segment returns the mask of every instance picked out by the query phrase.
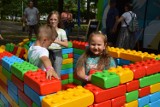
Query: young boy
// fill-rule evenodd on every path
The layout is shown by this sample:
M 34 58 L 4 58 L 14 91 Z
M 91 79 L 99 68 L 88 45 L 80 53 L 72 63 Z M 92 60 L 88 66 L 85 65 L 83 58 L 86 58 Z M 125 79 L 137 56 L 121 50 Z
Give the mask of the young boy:
M 29 48 L 28 55 L 29 62 L 35 65 L 36 66 L 37 66 L 43 70 L 47 72 L 47 79 L 51 79 L 52 75 L 53 76 L 58 79 L 59 79 L 58 75 L 57 74 L 52 66 L 51 62 L 49 58 L 49 53 L 47 49 L 55 39 L 58 35 L 55 29 L 52 27 L 48 25 L 44 25 L 39 28 L 39 30 L 38 37 L 35 43 Z

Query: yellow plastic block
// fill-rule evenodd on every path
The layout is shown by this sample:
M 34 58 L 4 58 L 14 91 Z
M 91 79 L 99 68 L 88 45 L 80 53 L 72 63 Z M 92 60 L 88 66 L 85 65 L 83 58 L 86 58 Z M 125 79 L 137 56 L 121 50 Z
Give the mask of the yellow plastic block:
M 113 67 L 108 70 L 110 72 L 114 72 L 120 76 L 120 82 L 121 84 L 126 83 L 133 80 L 134 75 L 132 71 L 128 68 L 123 68 L 119 66 L 117 68 L 113 68 Z
M 88 107 L 88 106 L 93 104 L 94 100 L 94 96 L 93 93 L 86 89 L 81 86 L 77 86 L 76 88 L 71 88 L 64 91 L 60 91 L 55 94 L 48 95 L 43 98 L 42 101 L 42 107 Z
M 73 63 L 73 58 L 67 58 L 69 59 L 64 59 L 62 62 L 62 64 L 66 64 Z
M 11 105 L 13 107 L 20 107 L 16 104 L 17 103 L 12 100 L 12 99 L 4 89 L 0 86 L 0 92 L 4 95 L 7 100 Z
M 125 107 L 138 107 L 138 101 L 136 100 L 125 104 Z
M 25 44 L 22 42 L 21 42 L 17 45 L 22 46 Z
M 0 48 L 0 53 L 4 52 L 5 50 L 2 48 Z
M 24 39 L 23 42 L 25 43 L 29 41 L 28 37 L 27 39 Z
M 138 52 L 134 50 L 128 50 L 130 49 L 123 51 L 120 53 L 120 58 L 132 61 L 135 62 L 144 60 L 143 59 L 143 53 L 140 51 L 138 51 Z
M 160 91 L 160 83 L 156 83 L 158 84 L 150 85 L 150 92 L 153 93 Z
M 7 80 L 6 76 L 3 76 L 5 75 L 1 72 L 3 71 L 0 71 L 0 78 L 7 86 Z
M 120 49 L 119 48 L 109 47 L 108 46 L 108 51 L 109 55 L 115 58 L 119 58 L 120 56 Z
M 1 45 L 0 48 L 4 50 L 5 50 L 5 45 Z
M 145 54 L 144 58 L 142 59 L 144 60 L 151 59 L 155 59 L 156 57 L 156 55 L 154 54 Z
M 0 65 L 0 73 L 2 70 L 2 65 Z
M 23 48 L 19 47 L 18 48 L 16 55 L 17 56 L 19 56 L 20 53 L 22 49 Z

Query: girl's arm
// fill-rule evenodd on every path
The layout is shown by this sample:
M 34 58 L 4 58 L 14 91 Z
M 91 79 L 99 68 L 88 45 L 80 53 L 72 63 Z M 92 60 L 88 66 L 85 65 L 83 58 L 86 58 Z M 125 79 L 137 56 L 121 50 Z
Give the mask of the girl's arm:
M 82 69 L 76 68 L 76 73 L 79 78 L 85 81 L 91 81 L 91 75 L 89 75 L 89 76 L 85 74 L 85 71 L 84 66 Z
M 53 76 L 58 79 L 59 79 L 58 75 L 57 74 L 52 66 L 50 59 L 46 56 L 44 56 L 40 57 L 41 60 L 44 65 L 45 69 L 46 68 L 47 73 L 47 77 L 45 78 L 50 79 L 51 79 L 52 75 Z
M 68 47 L 68 41 L 66 40 L 62 41 L 58 40 L 55 40 L 54 43 L 56 43 L 62 46 L 67 47 Z

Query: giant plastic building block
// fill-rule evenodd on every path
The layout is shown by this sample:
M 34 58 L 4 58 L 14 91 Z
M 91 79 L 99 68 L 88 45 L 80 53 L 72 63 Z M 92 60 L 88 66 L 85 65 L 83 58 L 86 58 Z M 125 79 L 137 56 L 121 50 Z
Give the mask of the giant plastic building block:
M 121 97 L 114 98 L 111 100 L 112 104 L 112 107 L 121 107 L 125 104 L 126 98 L 125 96 L 121 96 Z
M 160 73 L 156 74 L 144 77 L 139 79 L 140 85 L 141 88 L 147 86 L 155 84 L 159 82 L 160 82 L 160 79 L 156 79 L 159 78 L 160 78 L 160 74 L 158 74 Z
M 120 52 L 124 50 L 125 49 L 121 49 L 112 47 L 108 47 L 108 51 L 109 55 L 110 55 L 115 58 L 120 58 Z
M 7 86 L 7 80 L 6 76 L 1 72 L 3 71 L 0 71 L 0 78 Z
M 61 75 L 72 73 L 73 73 L 73 68 L 68 68 L 70 69 L 61 70 Z
M 74 54 L 82 55 L 85 51 L 83 50 L 74 48 L 73 50 Z
M 115 73 L 110 72 L 106 71 L 102 71 L 104 72 L 97 72 L 92 75 L 91 79 L 91 83 L 95 85 L 105 89 L 108 88 L 114 87 L 119 85 L 120 81 L 120 77 Z
M 28 106 L 20 97 L 18 103 L 20 107 L 28 107 Z
M 124 96 L 126 92 L 126 86 L 124 85 L 120 85 L 116 87 L 108 89 L 103 89 L 96 86 L 92 84 L 88 84 L 84 87 L 87 89 L 91 91 L 94 95 L 94 102 L 97 103 L 98 103 L 112 99 L 117 97 Z
M 116 68 L 111 68 L 107 71 L 112 72 L 114 72 L 119 75 L 120 79 L 120 82 L 121 84 L 126 83 L 133 80 L 133 76 L 134 76 L 132 71 L 128 68 L 123 68 L 119 66 Z M 127 78 L 126 79 L 126 77 L 127 77 Z
M 94 104 L 90 106 L 87 107 L 112 107 L 111 104 L 111 100 L 109 100 L 99 103 Z
M 160 91 L 160 83 L 155 84 L 151 85 L 150 86 L 150 92 L 153 93 Z
M 11 76 L 12 74 L 7 70 L 3 67 L 2 68 L 2 72 L 4 76 L 5 74 L 5 77 L 9 80 L 11 80 Z
M 40 70 L 38 70 L 35 72 L 30 71 L 26 73 L 25 72 L 24 79 L 24 83 L 28 85 L 30 87 L 36 92 L 40 95 L 45 95 L 56 92 L 60 90 L 61 90 L 61 84 L 60 80 L 57 79 L 53 77 L 52 78 L 51 80 L 47 79 L 46 78 L 46 72 L 43 71 L 39 69 Z
M 148 87 L 145 87 L 138 89 L 139 93 L 139 97 L 143 97 L 149 95 L 150 93 L 150 86 L 146 86 Z
M 154 93 L 149 95 L 149 100 L 151 103 L 156 101 L 160 99 L 160 92 L 156 92 Z
M 70 54 L 63 54 L 62 57 L 63 59 L 72 58 L 73 58 L 73 53 L 68 53 Z
M 2 58 L 6 56 L 10 57 L 13 56 L 12 54 L 6 51 L 2 52 L 4 53 L 0 53 L 0 63 L 2 66 Z
M 66 54 L 73 53 L 73 48 L 66 48 L 62 49 L 62 54 Z
M 7 90 L 8 88 L 6 84 L 0 79 L 0 85 L 3 89 Z
M 125 104 L 125 107 L 138 107 L 138 101 L 136 100 Z
M 148 104 L 149 106 L 150 107 L 159 107 L 160 104 L 160 100 L 153 102 Z
M 132 91 L 140 89 L 139 88 L 139 81 L 137 80 L 133 80 L 133 81 L 126 83 L 126 86 L 127 92 L 131 92 Z
M 129 102 L 131 102 L 138 99 L 138 90 L 133 91 L 128 93 L 126 93 L 126 100 L 127 104 Z
M 33 71 L 37 71 L 38 67 L 35 66 L 25 61 L 22 63 L 14 63 L 11 67 L 11 72 L 17 77 L 21 80 L 23 81 L 23 77 L 26 72 L 30 70 Z
M 86 107 L 93 104 L 94 100 L 94 96 L 93 93 L 88 90 L 84 89 L 82 86 L 78 86 L 75 88 L 68 89 L 65 91 L 60 91 L 55 94 L 45 96 L 42 100 L 42 107 Z
M 18 97 L 24 101 L 27 105 L 28 107 L 32 107 L 32 103 L 33 103 L 31 99 L 22 92 L 23 91 L 18 90 Z
M 61 70 L 70 69 L 68 68 L 73 68 L 73 63 L 69 63 L 71 64 L 63 64 L 61 68 Z
M 69 58 L 67 59 L 63 59 L 62 64 L 68 64 L 73 63 L 73 58 Z
M 41 96 L 39 95 L 28 86 L 25 84 L 24 85 L 24 91 L 25 95 L 26 95 L 34 102 L 39 106 L 37 107 L 41 107 L 41 103 L 42 99 L 44 96 Z
M 5 107 L 5 103 L 0 99 L 0 107 Z
M 8 94 L 18 105 L 18 98 L 19 100 L 18 95 L 16 95 L 9 87 L 8 90 Z
M 18 95 L 18 89 L 16 85 L 12 82 L 10 80 L 6 81 L 8 82 L 8 89 L 9 89 L 16 95 Z
M 138 107 L 143 107 L 148 104 L 149 104 L 150 100 L 149 101 L 149 96 L 144 96 L 146 97 L 139 98 L 138 101 Z
M 11 78 L 12 81 L 18 88 L 19 89 L 22 91 L 24 90 L 24 82 L 19 79 L 14 75 L 12 75 Z

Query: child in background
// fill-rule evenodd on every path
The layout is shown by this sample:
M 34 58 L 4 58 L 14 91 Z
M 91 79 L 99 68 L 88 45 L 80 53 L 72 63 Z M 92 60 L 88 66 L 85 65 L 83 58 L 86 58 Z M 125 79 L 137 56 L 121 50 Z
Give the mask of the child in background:
M 85 81 L 83 82 L 87 82 L 91 81 L 91 74 L 89 74 L 89 72 L 91 69 L 98 70 L 102 70 L 107 69 L 111 67 L 116 67 L 116 65 L 114 59 L 112 57 L 111 58 L 107 52 L 107 36 L 106 36 L 100 32 L 95 32 L 91 34 L 89 38 L 89 46 L 85 52 L 78 60 L 76 67 L 76 74 L 80 80 Z
M 29 62 L 35 65 L 36 66 L 37 66 L 43 70 L 47 72 L 47 77 L 45 78 L 50 79 L 51 79 L 52 75 L 53 76 L 58 79 L 59 79 L 58 75 L 57 74 L 52 66 L 51 62 L 49 58 L 49 53 L 47 49 L 55 39 L 58 35 L 55 29 L 49 25 L 44 25 L 39 28 L 38 38 L 34 44 L 29 48 L 28 54 Z

